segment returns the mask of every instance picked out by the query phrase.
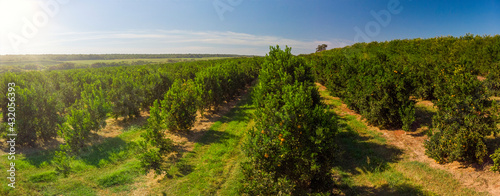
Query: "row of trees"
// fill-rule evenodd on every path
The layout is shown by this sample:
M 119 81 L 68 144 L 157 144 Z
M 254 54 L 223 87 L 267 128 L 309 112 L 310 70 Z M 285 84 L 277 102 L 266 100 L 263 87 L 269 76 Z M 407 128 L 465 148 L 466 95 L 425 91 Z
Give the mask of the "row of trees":
M 341 97 L 348 107 L 358 112 L 366 118 L 369 123 L 374 125 L 388 128 L 401 127 L 405 130 L 409 130 L 414 119 L 414 107 L 415 103 L 410 97 L 414 85 L 411 80 L 412 70 L 397 58 L 389 58 L 382 54 L 378 54 L 378 57 L 368 57 L 367 53 L 359 51 L 355 48 L 347 48 L 345 49 L 337 49 L 331 50 L 326 54 L 315 55 L 310 59 L 314 66 L 316 76 L 318 81 L 326 86 L 333 95 Z
M 12 73 L 7 73 L 1 76 L 0 81 L 5 86 L 12 82 L 16 84 L 16 108 L 17 118 L 16 127 L 18 132 L 17 143 L 26 146 L 33 146 L 39 143 L 51 140 L 58 136 L 64 139 L 65 143 L 61 145 L 53 161 L 57 171 L 65 175 L 70 174 L 70 161 L 79 155 L 89 141 L 92 132 L 96 133 L 106 126 L 106 119 L 110 116 L 115 118 L 122 117 L 126 120 L 140 116 L 141 111 L 151 109 L 151 116 L 148 120 L 149 124 L 148 131 L 142 136 L 146 139 L 140 145 L 144 151 L 141 155 L 142 163 L 145 168 L 157 168 L 163 156 L 172 150 L 172 141 L 164 137 L 164 128 L 174 131 L 190 129 L 193 125 L 197 109 L 203 110 L 202 101 L 222 98 L 215 107 L 234 98 L 236 94 L 256 77 L 259 63 L 258 58 L 244 58 L 238 59 L 207 61 L 158 65 L 71 70 L 63 71 L 51 71 Z M 5 123 L 7 116 L 7 108 L 6 88 L 1 88 L 0 99 Z M 217 82 L 210 84 L 202 83 L 208 78 Z
M 107 114 L 116 118 L 120 117 L 131 118 L 139 116 L 141 110 L 148 110 L 155 100 L 164 98 L 164 95 L 169 89 L 175 79 L 184 80 L 194 80 L 198 71 L 229 61 L 237 63 L 249 64 L 254 60 L 250 58 L 222 60 L 177 63 L 173 64 L 116 67 L 55 71 L 44 71 L 13 73 L 5 73 L 0 76 L 1 85 L 6 87 L 0 89 L 0 103 L 3 114 L 3 122 L 7 122 L 7 105 L 6 90 L 7 83 L 15 82 L 18 89 L 16 93 L 16 112 L 18 116 L 17 123 L 19 132 L 17 140 L 18 144 L 23 145 L 34 146 L 39 141 L 45 141 L 53 139 L 57 136 L 58 125 L 62 124 L 72 116 L 77 117 L 85 107 L 84 99 L 94 99 L 94 94 L 101 94 L 98 99 L 103 99 L 109 109 Z
M 172 132 L 187 133 L 193 126 L 196 119 L 196 112 L 198 111 L 202 114 L 207 111 L 216 110 L 224 103 L 232 100 L 248 85 L 256 78 L 260 66 L 258 61 L 248 62 L 242 62 L 230 61 L 213 66 L 196 73 L 194 80 L 190 79 L 186 80 L 176 79 L 168 91 L 164 94 L 164 98 L 156 100 L 150 110 L 149 127 L 146 133 L 141 136 L 146 140 L 141 144 L 143 153 L 140 156 L 141 163 L 144 169 L 148 170 L 153 169 L 159 173 L 162 171 L 162 164 L 164 159 L 173 149 L 173 142 L 165 136 L 165 128 Z
M 438 112 L 433 121 L 434 133 L 430 141 L 426 142 L 427 154 L 431 157 L 442 163 L 456 160 L 481 163 L 487 155 L 485 137 L 498 131 L 496 124 L 496 113 L 494 103 L 488 98 L 492 95 L 498 95 L 500 52 L 500 36 L 475 36 L 468 34 L 462 37 L 441 37 L 428 39 L 396 40 L 385 42 L 360 43 L 340 49 L 335 49 L 306 56 L 314 65 L 316 79 L 327 87 L 335 95 L 342 98 L 349 107 L 364 116 L 368 122 L 374 125 L 385 127 L 402 128 L 409 131 L 414 120 L 414 111 L 415 97 L 433 101 L 438 108 Z M 478 76 L 486 76 L 486 80 L 482 82 L 478 80 Z

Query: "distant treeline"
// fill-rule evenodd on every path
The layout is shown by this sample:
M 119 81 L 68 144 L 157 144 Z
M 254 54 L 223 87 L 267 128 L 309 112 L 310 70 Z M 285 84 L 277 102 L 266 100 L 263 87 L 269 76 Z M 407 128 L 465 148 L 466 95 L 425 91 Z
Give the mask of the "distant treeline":
M 0 66 L 0 73 L 11 72 L 39 71 L 44 70 L 65 70 L 74 69 L 91 68 L 110 67 L 127 66 L 140 65 L 155 64 L 159 64 L 159 63 L 150 61 L 139 60 L 135 61 L 130 61 L 108 62 L 98 62 L 90 64 L 78 64 L 71 62 L 67 62 L 61 63 L 54 65 L 47 65 L 35 64 L 31 63 L 22 65 L 8 65 Z M 168 63 L 185 62 L 193 61 L 194 60 L 178 59 L 169 59 L 164 62 L 160 63 L 160 64 Z
M 108 67 L 129 66 L 139 65 L 156 64 L 165 64 L 163 63 L 157 63 L 149 61 L 139 60 L 138 61 L 134 61 L 126 62 L 128 61 L 112 62 L 99 62 L 93 63 L 89 65 L 83 64 L 76 64 L 71 62 L 67 62 L 52 66 L 48 67 L 48 70 L 67 70 L 72 69 L 93 68 Z M 178 60 L 169 59 L 165 62 L 171 63 L 182 62 L 192 61 L 190 60 Z M 2 73 L 1 69 L 0 67 L 0 73 Z
M 41 61 L 45 60 L 60 61 L 88 60 L 103 60 L 126 59 L 142 59 L 149 58 L 147 59 L 156 58 L 196 58 L 219 57 L 242 57 L 242 55 L 226 54 L 42 54 L 38 55 L 0 55 L 0 64 L 4 62 L 27 61 Z

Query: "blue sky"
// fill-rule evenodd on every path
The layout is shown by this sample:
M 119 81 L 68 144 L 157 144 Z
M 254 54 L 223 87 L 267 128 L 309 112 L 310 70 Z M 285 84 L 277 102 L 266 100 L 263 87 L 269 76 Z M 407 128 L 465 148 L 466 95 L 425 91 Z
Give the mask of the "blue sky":
M 129 53 L 220 53 L 266 55 L 270 45 L 291 45 L 294 54 L 313 53 L 317 45 L 324 43 L 328 44 L 328 48 L 341 47 L 358 42 L 379 41 L 414 38 L 425 38 L 450 35 L 459 36 L 469 33 L 483 35 L 491 35 L 500 34 L 500 1 L 487 0 L 483 1 L 390 0 L 205 0 L 0 0 L 0 54 L 8 54 Z

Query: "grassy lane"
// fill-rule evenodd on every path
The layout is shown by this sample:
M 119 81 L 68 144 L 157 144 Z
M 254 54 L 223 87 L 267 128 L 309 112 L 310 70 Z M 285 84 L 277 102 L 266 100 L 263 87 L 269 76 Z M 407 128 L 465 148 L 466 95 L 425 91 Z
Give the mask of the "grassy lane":
M 215 122 L 212 126 L 196 144 L 194 150 L 186 154 L 168 171 L 168 175 L 154 188 L 151 194 L 156 195 L 162 194 L 167 195 L 239 195 L 237 191 L 241 177 L 240 164 L 244 159 L 244 155 L 241 151 L 241 146 L 247 130 L 252 128 L 254 123 L 251 118 L 254 108 L 251 102 L 251 98 L 247 96 L 234 108 L 219 121 Z
M 338 182 L 336 191 L 340 194 L 351 195 L 488 195 L 483 193 L 477 193 L 469 189 L 463 188 L 458 181 L 454 179 L 452 175 L 444 171 L 431 168 L 428 164 L 416 161 L 411 161 L 404 151 L 400 149 L 388 144 L 387 139 L 379 132 L 371 129 L 363 122 L 357 119 L 357 117 L 347 112 L 340 100 L 330 96 L 327 91 L 320 91 L 323 101 L 329 105 L 331 109 L 341 116 L 339 120 L 341 132 L 336 142 L 342 154 L 337 158 L 338 162 L 338 166 L 334 169 L 335 177 Z

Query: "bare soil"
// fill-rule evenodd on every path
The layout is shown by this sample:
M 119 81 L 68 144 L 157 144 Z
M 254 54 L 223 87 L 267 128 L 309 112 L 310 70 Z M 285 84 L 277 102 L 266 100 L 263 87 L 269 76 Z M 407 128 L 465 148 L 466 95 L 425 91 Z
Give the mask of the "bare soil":
M 500 174 L 489 171 L 489 169 L 492 165 L 491 159 L 486 161 L 483 165 L 465 165 L 462 163 L 456 162 L 445 164 L 439 164 L 434 160 L 426 156 L 425 153 L 424 141 L 428 139 L 428 137 L 425 133 L 426 129 L 418 126 L 419 122 L 416 122 L 418 128 L 411 132 L 407 132 L 402 130 L 390 130 L 380 129 L 373 126 L 367 125 L 369 129 L 382 133 L 384 138 L 388 139 L 388 144 L 395 146 L 403 150 L 403 157 L 412 161 L 417 161 L 427 163 L 434 168 L 444 170 L 452 174 L 454 178 L 464 186 L 480 192 L 486 191 L 492 195 L 500 195 Z M 363 121 L 366 125 L 366 122 L 362 120 L 362 116 L 349 109 L 345 103 L 340 106 L 341 111 L 339 115 L 343 116 L 348 114 L 356 116 L 358 120 Z M 417 104 L 433 106 L 432 102 L 428 101 L 419 101 Z M 316 83 L 319 87 L 320 92 L 326 90 L 326 88 L 320 84 Z

